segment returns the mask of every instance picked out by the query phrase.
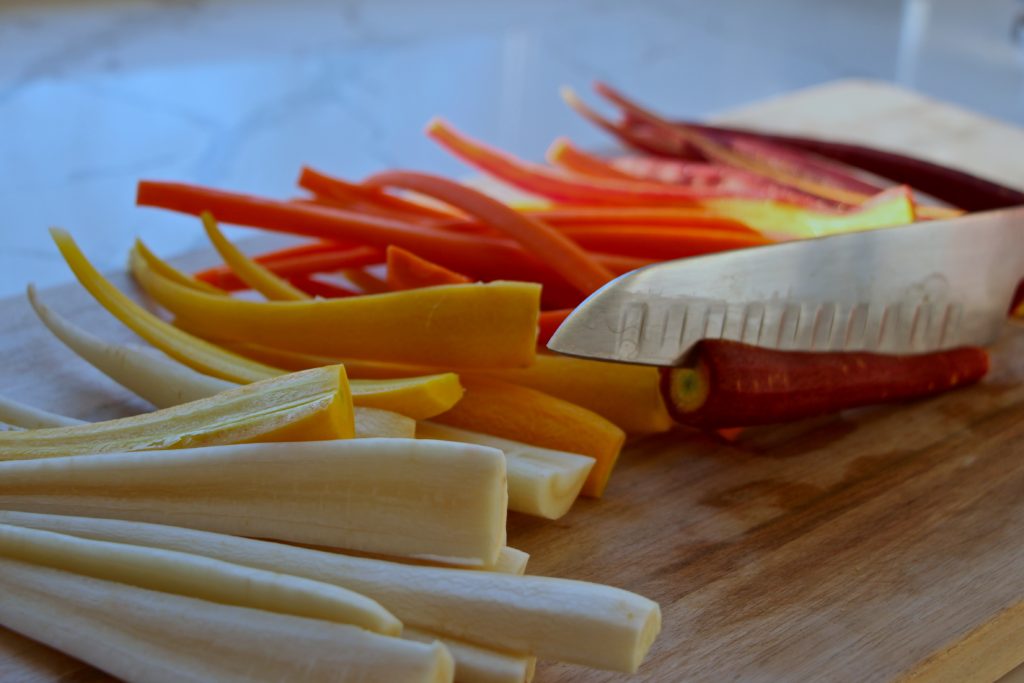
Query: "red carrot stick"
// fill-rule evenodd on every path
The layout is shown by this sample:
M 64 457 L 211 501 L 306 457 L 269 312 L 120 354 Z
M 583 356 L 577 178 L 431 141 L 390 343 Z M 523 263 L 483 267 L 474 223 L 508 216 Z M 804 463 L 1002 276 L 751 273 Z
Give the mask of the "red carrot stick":
M 463 284 L 473 282 L 470 278 L 427 260 L 399 247 L 392 246 L 387 248 L 387 283 L 390 289 L 397 290 L 413 289 L 422 287 L 452 284 Z
M 519 241 L 523 247 L 584 294 L 591 293 L 613 278 L 614 274 L 599 262 L 561 233 L 542 222 L 516 211 L 498 200 L 467 186 L 436 176 L 413 172 L 393 171 L 373 175 L 364 182 L 372 187 L 397 187 L 429 196 L 452 206 Z
M 786 422 L 868 405 L 903 401 L 932 395 L 979 381 L 989 370 L 988 354 L 983 348 L 967 347 L 912 356 L 897 356 L 855 352 L 831 353 L 777 351 L 723 340 L 702 340 L 694 350 L 689 367 L 663 369 L 661 386 L 662 394 L 673 418 L 682 424 L 708 429 L 720 429 Z

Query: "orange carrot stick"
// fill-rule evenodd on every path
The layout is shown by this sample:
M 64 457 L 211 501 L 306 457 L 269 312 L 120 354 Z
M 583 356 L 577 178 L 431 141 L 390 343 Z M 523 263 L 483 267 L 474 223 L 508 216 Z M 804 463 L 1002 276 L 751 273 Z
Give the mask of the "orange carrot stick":
M 552 270 L 515 242 L 507 239 L 430 229 L 412 224 L 343 210 L 297 204 L 184 184 L 142 180 L 138 186 L 137 201 L 138 205 L 159 207 L 194 215 L 209 211 L 222 222 L 320 238 L 360 242 L 383 249 L 392 244 L 407 248 L 431 260 L 471 276 L 489 280 L 502 278 L 549 283 Z M 306 267 L 302 273 L 316 272 Z M 334 270 L 346 266 L 335 265 Z
M 265 260 L 261 263 L 275 274 L 287 278 L 315 273 L 332 272 L 347 268 L 361 267 L 382 262 L 384 256 L 379 249 L 367 247 L 346 248 L 342 247 L 331 251 L 326 249 L 293 256 Z M 198 273 L 197 278 L 226 290 L 233 291 L 248 287 L 227 268 L 218 266 Z
M 618 226 L 641 225 L 653 227 L 704 228 L 710 229 L 752 232 L 757 232 L 735 218 L 717 215 L 708 209 L 700 208 L 629 207 L 562 206 L 553 208 L 533 209 L 524 209 L 523 212 L 528 214 L 558 228 L 575 225 L 598 226 Z M 465 224 L 456 219 L 440 224 L 436 227 L 461 229 Z
M 538 346 L 545 346 L 558 328 L 574 309 L 569 308 L 541 312 L 539 319 L 539 323 Z
M 566 138 L 562 137 L 555 140 L 546 152 L 546 159 L 552 164 L 571 172 L 591 177 L 618 180 L 635 180 L 634 176 L 619 170 L 603 159 L 585 152 L 576 147 Z
M 399 247 L 391 246 L 387 248 L 387 283 L 391 290 L 400 290 L 449 284 L 463 284 L 473 282 L 470 278 L 427 260 Z
M 361 184 L 354 183 L 320 172 L 308 167 L 302 167 L 298 185 L 320 196 L 342 200 L 355 199 L 392 211 L 397 214 L 404 214 L 408 217 L 440 219 L 449 219 L 453 217 L 452 213 L 407 200 Z
M 289 281 L 292 285 L 311 296 L 326 298 L 338 298 L 358 295 L 359 293 L 332 283 L 327 282 L 307 275 L 298 275 L 290 278 Z
M 708 196 L 717 196 L 704 192 L 696 193 L 684 187 L 668 187 L 652 183 L 592 178 L 567 173 L 561 170 L 523 161 L 462 134 L 441 120 L 437 119 L 428 124 L 427 134 L 460 159 L 506 183 L 524 190 L 559 202 L 612 205 L 633 205 L 655 203 L 675 205 L 691 205 Z
M 348 268 L 341 271 L 345 278 L 358 287 L 361 293 L 366 294 L 375 294 L 387 292 L 391 290 L 386 281 L 379 277 L 361 268 Z
M 542 222 L 518 212 L 499 201 L 474 189 L 438 176 L 412 172 L 393 171 L 377 174 L 364 181 L 372 187 L 400 187 L 440 200 L 511 236 L 584 294 L 589 294 L 613 278 L 613 273 L 565 236 Z
M 736 231 L 719 231 L 698 228 L 694 229 L 634 226 L 604 227 L 570 226 L 562 229 L 562 233 L 569 237 L 582 247 L 593 251 L 612 252 L 627 255 L 667 260 L 754 246 L 769 244 L 773 241 L 757 233 Z

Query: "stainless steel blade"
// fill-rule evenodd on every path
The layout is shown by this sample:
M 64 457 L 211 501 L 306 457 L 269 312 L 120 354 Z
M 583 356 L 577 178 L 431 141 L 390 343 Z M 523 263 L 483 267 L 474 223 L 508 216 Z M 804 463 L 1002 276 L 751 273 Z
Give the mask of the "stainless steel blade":
M 703 338 L 725 338 L 777 349 L 834 351 L 867 350 L 898 354 L 918 353 L 963 345 L 986 345 L 994 341 L 1003 324 L 1016 287 L 1024 272 L 1024 206 L 946 220 L 790 242 L 656 264 L 625 274 L 588 297 L 559 328 L 547 346 L 554 351 L 570 355 L 633 363 L 669 366 L 679 364 L 693 344 Z

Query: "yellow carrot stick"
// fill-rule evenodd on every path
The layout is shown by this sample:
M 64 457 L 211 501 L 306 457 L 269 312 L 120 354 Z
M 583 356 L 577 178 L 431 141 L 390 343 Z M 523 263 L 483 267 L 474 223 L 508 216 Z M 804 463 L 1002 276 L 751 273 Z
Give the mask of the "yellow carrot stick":
M 354 436 L 353 408 L 343 366 L 328 366 L 259 382 L 223 392 L 212 397 L 141 415 L 82 425 L 0 433 L 0 460 L 47 458 L 82 454 L 194 447 L 198 446 L 266 441 L 294 441 L 350 438 Z
M 184 332 L 154 316 L 129 298 L 102 276 L 86 258 L 67 231 L 55 228 L 51 230 L 51 235 L 69 266 L 81 284 L 111 313 L 140 336 L 172 357 L 205 374 L 236 382 L 250 382 L 269 378 L 281 374 L 280 370 L 236 355 Z M 139 260 L 138 252 L 133 252 Z
M 606 418 L 629 434 L 648 434 L 668 431 L 673 424 L 660 393 L 658 369 L 651 367 L 589 360 L 539 353 L 530 367 L 519 369 L 481 370 L 472 374 L 532 388 L 581 406 Z M 356 363 L 350 368 L 346 362 L 346 369 L 354 376 L 362 376 Z
M 178 283 L 205 292 L 215 294 L 228 294 L 224 290 L 194 277 L 175 268 L 152 252 L 140 239 L 136 239 L 133 247 L 153 270 Z
M 299 301 L 311 299 L 310 297 L 257 262 L 251 259 L 227 239 L 219 229 L 212 215 L 208 212 L 202 212 L 201 219 L 206 233 L 210 241 L 227 265 L 239 278 L 253 289 L 264 295 L 269 301 Z
M 202 377 L 182 377 L 184 369 L 151 357 L 132 347 L 107 344 L 63 318 L 40 302 L 30 288 L 29 298 L 39 317 L 50 330 L 77 353 L 106 374 L 160 407 L 211 394 L 225 388 L 224 382 L 240 384 L 281 375 L 287 371 L 247 359 L 168 324 L 134 302 L 103 278 L 85 258 L 68 235 L 55 235 L 68 262 L 82 283 L 100 303 L 130 328 L 169 356 L 200 373 Z M 350 386 L 354 402 L 360 406 L 390 410 L 415 419 L 427 419 L 451 407 L 463 394 L 457 375 L 450 373 L 440 373 L 429 376 L 414 378 L 406 377 L 393 382 L 361 380 Z M 133 256 L 140 268 L 150 268 L 137 250 Z M 185 392 L 178 401 L 174 401 L 175 385 Z M 161 383 L 172 387 L 169 398 Z
M 142 288 L 195 332 L 306 353 L 424 364 L 446 367 L 520 367 L 529 365 L 534 357 L 541 286 L 529 283 L 511 282 L 443 286 L 351 298 L 297 302 L 251 302 L 206 294 L 183 286 L 153 272 L 139 259 L 132 259 L 132 271 Z
M 614 424 L 597 414 L 579 406 L 526 387 L 496 381 L 475 379 L 463 381 L 467 391 L 462 400 L 450 410 L 432 419 L 436 422 L 479 433 L 492 435 L 554 450 L 591 456 L 595 462 L 581 492 L 584 496 L 601 497 L 625 439 L 625 433 Z

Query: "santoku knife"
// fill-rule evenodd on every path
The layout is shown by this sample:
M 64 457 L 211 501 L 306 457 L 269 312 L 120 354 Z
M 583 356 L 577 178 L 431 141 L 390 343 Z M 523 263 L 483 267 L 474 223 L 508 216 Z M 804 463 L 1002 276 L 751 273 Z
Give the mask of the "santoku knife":
M 864 350 L 895 354 L 919 353 L 966 345 L 987 346 L 1000 334 L 1024 268 L 1024 206 L 955 218 L 770 245 L 656 264 L 624 274 L 598 290 L 575 309 L 550 340 L 548 348 L 566 355 L 669 367 L 682 364 L 689 349 L 701 338 L 723 338 L 783 350 L 844 351 Z

